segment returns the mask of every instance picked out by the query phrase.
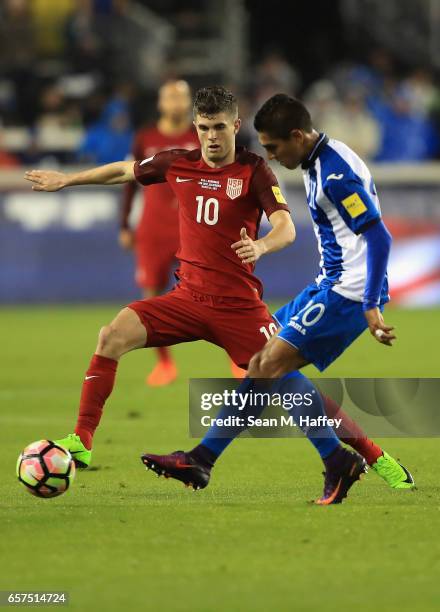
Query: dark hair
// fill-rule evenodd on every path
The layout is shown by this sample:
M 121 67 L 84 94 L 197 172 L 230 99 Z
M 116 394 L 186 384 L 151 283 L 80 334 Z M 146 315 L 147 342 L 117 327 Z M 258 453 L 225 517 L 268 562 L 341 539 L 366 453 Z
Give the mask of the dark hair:
M 238 111 L 238 105 L 236 97 L 231 92 L 220 86 L 203 87 L 196 92 L 193 110 L 194 116 L 198 114 L 204 116 L 212 116 L 222 112 L 236 115 Z
M 259 132 L 264 132 L 276 138 L 288 139 L 292 130 L 297 129 L 307 132 L 311 132 L 313 128 L 310 114 L 302 102 L 285 94 L 276 94 L 265 102 L 256 115 L 254 121 L 254 127 Z

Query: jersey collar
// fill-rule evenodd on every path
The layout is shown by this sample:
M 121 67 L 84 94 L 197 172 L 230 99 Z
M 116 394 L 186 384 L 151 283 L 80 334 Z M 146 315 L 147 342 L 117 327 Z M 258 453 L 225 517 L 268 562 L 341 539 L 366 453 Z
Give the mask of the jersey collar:
M 319 156 L 323 149 L 327 144 L 329 140 L 328 136 L 324 133 L 320 133 L 319 138 L 308 158 L 301 164 L 301 168 L 305 170 L 311 168 L 314 164 L 316 160 Z
M 225 168 L 229 168 L 228 169 L 237 164 L 240 164 L 241 159 L 244 157 L 247 151 L 247 148 L 243 146 L 236 146 L 235 151 L 235 160 L 229 164 L 225 166 L 218 168 L 213 168 L 209 166 L 203 158 L 201 151 L 201 149 L 198 149 L 200 166 L 205 169 L 209 171 L 216 172 L 222 172 Z

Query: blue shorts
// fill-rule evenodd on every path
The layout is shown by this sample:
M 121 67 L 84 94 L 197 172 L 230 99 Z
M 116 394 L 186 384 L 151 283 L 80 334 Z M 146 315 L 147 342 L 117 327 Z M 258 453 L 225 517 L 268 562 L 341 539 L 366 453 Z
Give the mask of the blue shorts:
M 283 329 L 278 333 L 279 338 L 297 348 L 305 359 L 314 365 L 321 371 L 328 367 L 368 326 L 362 307 L 362 303 L 350 300 L 333 291 L 331 287 L 321 288 L 314 283 L 305 288 L 296 298 L 279 309 L 273 316 L 275 320 Z

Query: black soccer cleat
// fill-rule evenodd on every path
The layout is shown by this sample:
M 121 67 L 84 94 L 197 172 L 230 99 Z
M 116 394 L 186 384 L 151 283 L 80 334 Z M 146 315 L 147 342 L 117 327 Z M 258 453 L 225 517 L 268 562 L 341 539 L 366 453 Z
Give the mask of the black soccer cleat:
M 348 450 L 340 446 L 335 452 L 337 454 L 331 459 L 324 474 L 325 479 L 324 484 L 324 491 L 322 497 L 314 502 L 318 505 L 328 505 L 341 503 L 354 483 L 359 479 L 361 475 L 367 472 L 367 464 L 364 458 L 357 453 Z
M 141 460 L 145 466 L 147 470 L 152 469 L 159 477 L 163 476 L 166 478 L 173 478 L 182 482 L 188 487 L 192 487 L 195 490 L 203 489 L 208 485 L 210 478 L 211 467 L 210 467 L 199 462 L 188 453 L 183 451 L 176 451 L 167 455 L 158 455 L 146 453 L 141 456 Z

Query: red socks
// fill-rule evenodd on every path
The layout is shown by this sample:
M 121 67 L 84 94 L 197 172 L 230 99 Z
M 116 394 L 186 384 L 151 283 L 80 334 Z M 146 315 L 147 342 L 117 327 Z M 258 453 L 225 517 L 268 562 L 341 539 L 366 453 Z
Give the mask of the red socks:
M 361 455 L 363 456 L 369 465 L 373 465 L 383 453 L 382 449 L 367 437 L 366 433 L 348 416 L 336 402 L 327 396 L 323 395 L 324 406 L 327 416 L 331 418 L 335 417 L 342 419 L 341 425 L 335 432 L 341 441 L 349 445 Z
M 161 346 L 163 347 L 157 347 L 156 350 L 158 357 L 159 361 L 168 363 L 172 361 L 172 359 L 171 352 L 169 348 L 165 346 Z
M 80 401 L 79 414 L 75 432 L 80 437 L 82 442 L 87 449 L 91 449 L 92 445 L 93 436 L 101 418 L 105 402 L 111 393 L 114 385 L 115 378 L 118 362 L 112 359 L 101 356 L 95 354 L 92 358 L 84 379 Z

